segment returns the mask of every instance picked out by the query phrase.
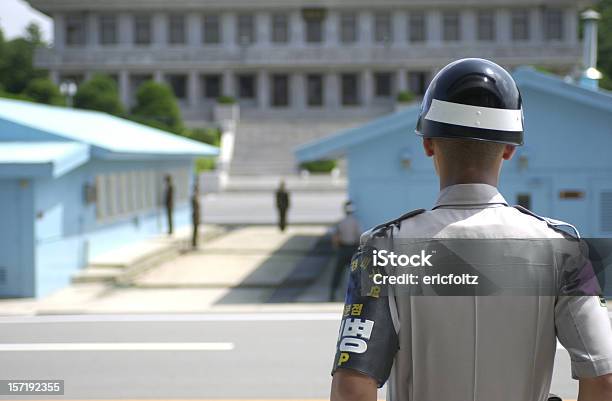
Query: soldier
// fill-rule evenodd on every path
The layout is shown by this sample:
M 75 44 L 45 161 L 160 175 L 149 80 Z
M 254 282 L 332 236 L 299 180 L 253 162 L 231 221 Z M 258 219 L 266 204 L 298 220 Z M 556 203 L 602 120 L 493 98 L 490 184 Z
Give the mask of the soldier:
M 199 184 L 197 176 L 194 180 L 192 194 L 191 198 L 192 220 L 192 225 L 193 229 L 192 234 L 192 248 L 196 250 L 198 246 L 199 234 L 199 228 L 201 216 L 200 213 L 200 201 Z
M 276 199 L 276 205 L 278 213 L 278 225 L 280 230 L 283 231 L 285 230 L 287 222 L 287 212 L 290 206 L 290 196 L 286 188 L 284 180 L 281 180 L 278 188 L 275 195 Z
M 361 233 L 359 223 L 354 215 L 354 207 L 351 201 L 347 201 L 344 205 L 345 216 L 334 228 L 332 234 L 332 243 L 337 252 L 336 264 L 330 287 L 329 301 L 334 301 L 336 292 L 341 279 L 349 264 L 353 255 L 357 250 Z
M 497 188 L 502 162 L 512 158 L 516 146 L 523 145 L 523 121 L 521 96 L 513 78 L 497 64 L 483 59 L 463 59 L 450 64 L 435 76 L 424 97 L 416 131 L 422 137 L 425 155 L 431 157 L 440 182 L 440 194 L 432 210 L 416 210 L 388 223 L 376 227 L 363 235 L 360 248 L 351 265 L 351 276 L 333 370 L 332 401 L 377 400 L 377 389 L 389 379 L 387 401 L 485 400 L 490 401 L 543 401 L 548 399 L 557 340 L 569 351 L 573 377 L 579 381 L 579 401 L 612 400 L 612 331 L 607 309 L 596 296 L 552 296 L 536 295 L 519 297 L 491 296 L 402 296 L 394 292 L 386 297 L 373 292 L 362 294 L 359 287 L 362 266 L 372 264 L 365 248 L 376 238 L 411 238 L 552 239 L 570 241 L 579 234 L 569 224 L 538 216 L 526 209 L 509 206 Z
M 174 184 L 173 186 L 172 178 L 170 174 L 165 174 L 165 180 L 164 203 L 166 212 L 167 222 L 167 235 L 173 235 L 173 219 L 174 197 Z

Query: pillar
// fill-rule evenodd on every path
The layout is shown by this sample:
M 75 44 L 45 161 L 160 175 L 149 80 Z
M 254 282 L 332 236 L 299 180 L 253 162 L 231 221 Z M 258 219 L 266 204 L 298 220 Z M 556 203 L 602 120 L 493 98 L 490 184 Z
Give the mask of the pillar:
M 189 107 L 195 108 L 199 105 L 200 101 L 200 96 L 201 92 L 200 87 L 200 82 L 199 75 L 198 71 L 192 70 L 188 72 L 187 83 L 187 94 Z
M 362 72 L 361 83 L 361 94 L 360 92 L 361 100 L 361 104 L 365 106 L 369 106 L 372 102 L 373 94 L 373 75 L 371 70 L 367 69 Z
M 129 73 L 125 70 L 121 70 L 118 75 L 119 89 L 120 99 L 124 106 L 129 106 L 130 102 Z
M 258 86 L 257 91 L 257 97 L 258 107 L 263 110 L 268 109 L 269 107 L 269 96 L 270 90 L 269 75 L 267 70 L 262 69 L 258 72 L 257 79 Z
M 236 46 L 236 37 L 237 31 L 236 22 L 236 15 L 232 13 L 228 12 L 224 12 L 221 16 L 222 35 L 223 47 L 232 47 Z
M 64 49 L 66 41 L 65 32 L 65 18 L 64 14 L 58 13 L 53 13 L 54 28 L 54 32 L 53 45 L 55 50 L 60 51 Z
M 199 46 L 203 42 L 201 41 L 202 37 L 202 19 L 200 14 L 195 12 L 187 13 L 186 19 L 187 29 L 187 45 L 193 47 Z
M 426 13 L 425 17 L 426 21 L 427 37 L 426 41 L 428 46 L 437 46 L 441 45 L 442 41 L 442 16 L 440 11 L 436 10 L 431 10 Z
M 153 33 L 152 38 L 152 45 L 156 47 L 165 47 L 167 43 L 167 23 L 166 14 L 162 12 L 157 12 L 153 15 L 152 22 L 152 29 Z

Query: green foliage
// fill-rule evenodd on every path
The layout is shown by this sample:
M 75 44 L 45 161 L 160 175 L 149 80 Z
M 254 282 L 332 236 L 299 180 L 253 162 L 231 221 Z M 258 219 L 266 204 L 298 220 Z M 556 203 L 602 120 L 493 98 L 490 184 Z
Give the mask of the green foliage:
M 220 146 L 220 139 L 221 133 L 219 129 L 215 128 L 197 128 L 189 130 L 185 129 L 183 135 L 188 138 L 215 146 Z
M 65 99 L 61 94 L 58 87 L 48 78 L 36 78 L 30 81 L 24 92 L 24 95 L 36 102 L 46 104 L 64 106 L 65 104 Z
M 0 98 L 4 98 L 17 100 L 28 101 L 33 101 L 32 99 L 27 96 L 23 94 L 16 94 L 4 91 L 5 90 L 0 90 Z
M 415 94 L 409 91 L 399 91 L 397 95 L 397 101 L 401 103 L 409 103 L 414 101 L 416 97 Z
M 319 161 L 314 161 L 302 163 L 300 166 L 301 169 L 304 169 L 312 173 L 330 173 L 337 165 L 337 160 L 317 160 Z
M 145 81 L 138 89 L 136 95 L 136 104 L 132 111 L 132 117 L 137 121 L 162 129 L 171 131 L 179 134 L 183 134 L 183 125 L 180 110 L 176 98 L 168 85 L 151 81 Z
M 210 171 L 215 169 L 216 165 L 216 160 L 212 158 L 211 158 L 200 157 L 195 160 L 195 167 L 196 173 L 199 173 L 205 171 Z
M 602 15 L 598 25 L 598 68 L 606 77 L 612 77 L 612 0 L 602 0 L 597 3 L 595 9 Z M 610 78 L 601 80 L 600 85 L 605 88 L 610 88 Z
M 237 103 L 234 97 L 226 95 L 223 95 L 217 98 L 217 103 L 220 104 L 225 104 L 229 105 Z
M 91 78 L 80 85 L 74 97 L 74 107 L 83 109 L 96 110 L 119 116 L 124 114 L 124 109 L 119 97 L 116 83 L 112 78 L 104 74 L 94 74 Z
M 44 45 L 38 25 L 34 24 L 30 24 L 26 29 L 26 36 L 8 41 L 5 40 L 4 35 L 0 30 L 0 84 L 6 92 L 16 94 L 23 92 L 32 79 L 43 77 L 47 74 L 44 71 L 37 69 L 33 66 L 33 60 L 34 52 L 36 48 Z

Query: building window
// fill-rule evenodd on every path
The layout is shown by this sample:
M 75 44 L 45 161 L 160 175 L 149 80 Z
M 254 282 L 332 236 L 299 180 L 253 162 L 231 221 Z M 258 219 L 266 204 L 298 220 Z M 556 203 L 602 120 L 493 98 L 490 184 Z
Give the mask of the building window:
M 319 74 L 308 74 L 307 77 L 307 106 L 323 106 L 324 93 L 323 92 L 324 89 L 323 84 L 323 76 Z
M 99 40 L 100 44 L 105 45 L 111 45 L 117 43 L 117 19 L 115 15 L 99 15 Z
M 428 74 L 425 72 L 414 71 L 408 73 L 408 86 L 410 91 L 418 96 L 422 96 L 425 92 L 427 88 L 427 80 Z
M 546 40 L 563 40 L 563 15 L 562 10 L 558 9 L 546 9 L 544 12 L 544 35 Z
M 208 99 L 216 99 L 221 96 L 222 86 L 222 77 L 218 73 L 213 75 L 205 75 L 203 78 L 203 85 L 204 97 Z
M 531 210 L 531 195 L 527 193 L 518 193 L 516 197 L 516 202 L 518 205 L 530 210 Z
M 244 46 L 252 44 L 255 42 L 255 35 L 254 16 L 251 14 L 238 14 L 237 33 L 237 43 Z
M 342 105 L 349 106 L 359 105 L 359 83 L 358 74 L 352 73 L 341 74 L 341 97 Z
M 513 10 L 511 14 L 511 25 L 512 31 L 511 35 L 513 41 L 524 41 L 529 40 L 529 10 L 525 9 L 520 9 L 518 10 Z
M 242 99 L 254 99 L 256 96 L 256 79 L 254 74 L 242 74 L 237 76 L 238 90 L 238 97 Z
M 612 232 L 612 191 L 604 191 L 600 193 L 600 232 Z
M 273 43 L 287 43 L 289 40 L 289 31 L 288 16 L 285 14 L 272 14 L 272 37 L 271 39 Z
M 66 18 L 65 32 L 66 34 L 66 45 L 71 46 L 82 46 L 86 44 L 86 27 L 85 18 L 83 14 L 69 14 Z
M 392 73 L 388 72 L 380 72 L 374 74 L 375 92 L 375 97 L 388 97 L 392 96 Z
M 171 44 L 186 44 L 186 32 L 185 15 L 170 15 L 169 20 L 169 26 L 168 35 L 169 33 L 168 42 Z
M 495 12 L 491 10 L 487 10 L 485 11 L 479 11 L 477 14 L 477 39 L 481 41 L 495 41 Z
M 408 38 L 410 42 L 424 42 L 426 39 L 426 20 L 424 12 L 411 12 L 409 15 L 408 34 Z
M 325 9 L 319 8 L 308 8 L 302 10 L 302 16 L 304 21 L 305 27 L 305 41 L 308 43 L 320 43 L 324 41 L 324 23 L 326 15 Z
M 219 15 L 206 15 L 203 17 L 202 36 L 203 34 L 202 42 L 206 44 L 217 44 L 221 43 L 221 28 L 220 19 Z
M 148 15 L 136 15 L 134 18 L 134 43 L 138 45 L 147 45 L 151 44 L 151 17 Z
M 444 41 L 458 41 L 461 39 L 461 35 L 460 28 L 461 30 L 460 21 L 460 16 L 458 12 L 444 12 L 442 15 L 443 29 L 443 33 L 442 37 Z
M 271 78 L 272 89 L 271 98 L 271 102 L 272 106 L 279 107 L 289 106 L 289 79 L 288 75 L 284 74 L 273 74 Z
M 350 12 L 346 12 L 341 14 L 340 19 L 340 39 L 342 43 L 353 43 L 357 41 L 357 32 L 358 30 L 357 17 L 356 13 Z
M 393 41 L 392 32 L 392 22 L 390 13 L 386 12 L 376 12 L 374 16 L 374 41 L 378 43 L 389 43 Z
M 186 99 L 187 85 L 187 76 L 183 74 L 169 74 L 165 77 L 167 81 L 177 99 L 182 100 Z

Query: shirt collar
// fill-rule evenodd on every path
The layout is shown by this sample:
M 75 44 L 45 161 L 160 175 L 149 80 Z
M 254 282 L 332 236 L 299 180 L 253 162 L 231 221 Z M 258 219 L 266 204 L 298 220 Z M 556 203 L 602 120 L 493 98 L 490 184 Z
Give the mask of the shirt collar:
M 480 205 L 484 206 L 491 205 L 508 205 L 505 199 L 499 192 L 496 187 L 486 184 L 476 183 L 470 184 L 458 184 L 446 187 L 440 192 L 434 208 L 446 206 L 476 206 Z

